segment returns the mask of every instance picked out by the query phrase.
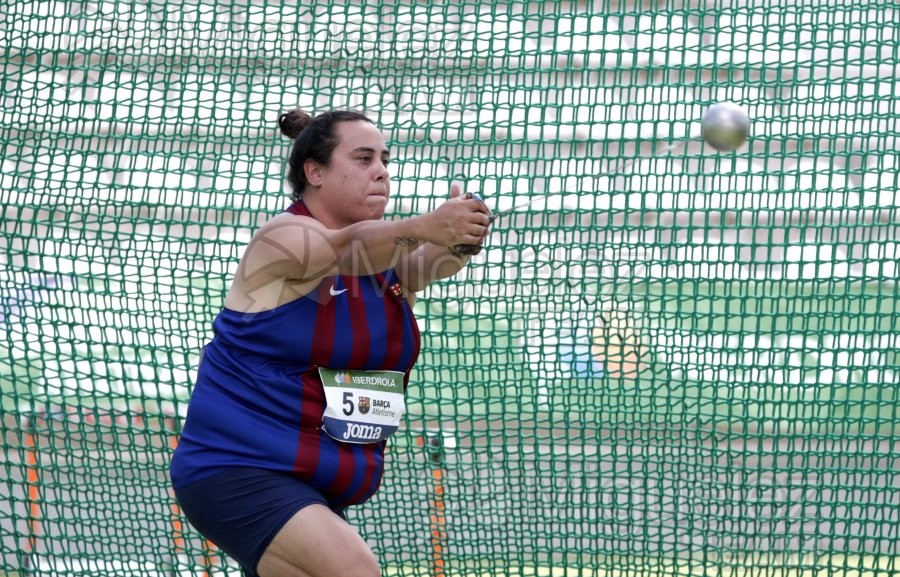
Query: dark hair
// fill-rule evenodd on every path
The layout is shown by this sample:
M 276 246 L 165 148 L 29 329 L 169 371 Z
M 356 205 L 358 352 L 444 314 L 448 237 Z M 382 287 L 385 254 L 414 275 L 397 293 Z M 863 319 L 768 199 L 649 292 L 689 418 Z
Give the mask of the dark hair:
M 278 119 L 279 126 L 283 135 L 295 141 L 289 159 L 289 167 L 287 179 L 292 189 L 291 198 L 297 201 L 308 184 L 304 169 L 305 162 L 312 159 L 325 167 L 329 164 L 334 150 L 338 143 L 335 127 L 339 122 L 363 121 L 375 124 L 364 113 L 347 110 L 337 110 L 325 112 L 312 117 L 298 107 L 281 114 Z

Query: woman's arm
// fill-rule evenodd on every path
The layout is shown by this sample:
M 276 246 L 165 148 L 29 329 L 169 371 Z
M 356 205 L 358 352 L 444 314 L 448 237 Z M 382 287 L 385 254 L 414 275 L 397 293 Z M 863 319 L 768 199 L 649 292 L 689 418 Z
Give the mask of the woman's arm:
M 450 256 L 450 250 L 441 247 L 459 244 L 477 244 L 483 235 L 485 218 L 483 205 L 476 200 L 457 197 L 449 200 L 432 212 L 396 221 L 364 221 L 337 230 L 329 229 L 311 217 L 283 213 L 265 224 L 253 237 L 240 263 L 229 298 L 236 308 L 247 302 L 285 302 L 311 292 L 323 278 L 340 274 L 365 276 L 396 267 L 424 280 L 429 273 L 454 274 L 465 264 Z M 415 254 L 422 255 L 410 261 L 417 267 L 404 266 L 400 263 Z M 408 288 L 401 277 L 401 285 Z
M 396 268 L 401 285 L 410 293 L 418 292 L 425 289 L 428 285 L 437 280 L 454 276 L 469 262 L 470 256 L 456 253 L 447 248 L 428 243 L 420 247 L 399 262 Z

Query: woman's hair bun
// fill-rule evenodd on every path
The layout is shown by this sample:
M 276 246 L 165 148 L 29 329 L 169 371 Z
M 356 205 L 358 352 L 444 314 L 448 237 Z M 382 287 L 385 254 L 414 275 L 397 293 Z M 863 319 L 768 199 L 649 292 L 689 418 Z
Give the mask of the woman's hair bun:
M 279 126 L 282 134 L 291 139 L 296 139 L 300 133 L 312 120 L 311 116 L 298 107 L 281 114 L 278 119 Z

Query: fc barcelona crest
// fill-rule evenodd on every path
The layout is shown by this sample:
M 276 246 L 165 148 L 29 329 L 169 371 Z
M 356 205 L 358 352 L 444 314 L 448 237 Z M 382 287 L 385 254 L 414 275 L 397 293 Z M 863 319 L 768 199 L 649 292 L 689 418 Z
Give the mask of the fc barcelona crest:
M 358 403 L 358 407 L 359 413 L 364 415 L 368 413 L 370 409 L 371 404 L 370 397 L 360 396 Z

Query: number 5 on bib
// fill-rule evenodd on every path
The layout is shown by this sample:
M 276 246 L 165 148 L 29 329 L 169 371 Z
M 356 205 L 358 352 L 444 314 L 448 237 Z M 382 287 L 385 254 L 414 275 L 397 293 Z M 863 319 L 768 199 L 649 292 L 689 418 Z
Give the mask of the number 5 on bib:
M 375 443 L 385 440 L 395 432 L 405 411 L 405 404 L 403 382 L 404 373 L 396 371 L 379 371 L 343 370 L 319 368 L 319 372 L 324 388 L 327 404 L 323 417 L 323 430 L 330 436 L 338 441 L 350 443 Z

